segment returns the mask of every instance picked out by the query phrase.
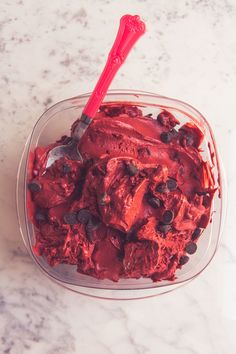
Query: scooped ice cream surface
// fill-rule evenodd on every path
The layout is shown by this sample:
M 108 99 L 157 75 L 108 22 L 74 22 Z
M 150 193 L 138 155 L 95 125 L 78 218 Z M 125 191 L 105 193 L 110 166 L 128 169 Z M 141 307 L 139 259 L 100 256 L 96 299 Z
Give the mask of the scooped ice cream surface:
M 45 171 L 47 155 L 51 148 L 71 139 L 63 136 L 60 141 L 45 147 L 39 147 L 32 153 L 28 198 L 29 215 L 36 228 L 36 241 L 34 247 L 35 254 L 45 257 L 52 267 L 62 263 L 76 266 L 78 272 L 102 279 L 106 278 L 117 282 L 120 278 L 131 278 L 150 277 L 154 282 L 165 279 L 174 280 L 176 270 L 188 262 L 190 255 L 196 252 L 198 239 L 211 218 L 211 205 L 215 190 L 210 165 L 202 159 L 200 148 L 204 135 L 200 128 L 191 121 L 180 127 L 179 121 L 169 112 L 163 109 L 154 120 L 150 115 L 144 117 L 140 108 L 127 104 L 117 103 L 112 105 L 103 105 L 79 143 L 78 148 L 83 158 L 83 162 L 62 158 Z M 75 128 L 76 121 L 71 128 Z

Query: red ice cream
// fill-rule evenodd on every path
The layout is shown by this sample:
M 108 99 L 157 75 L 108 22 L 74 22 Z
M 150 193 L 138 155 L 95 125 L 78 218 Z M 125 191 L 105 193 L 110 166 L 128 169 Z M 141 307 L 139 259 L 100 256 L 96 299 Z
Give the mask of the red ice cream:
M 197 249 L 196 242 L 211 218 L 211 205 L 215 190 L 210 166 L 201 156 L 200 148 L 203 138 L 203 133 L 194 123 L 188 123 L 177 129 L 179 122 L 170 112 L 164 110 L 154 119 L 148 116 L 144 117 L 140 108 L 122 104 L 103 105 L 79 143 L 78 148 L 83 157 L 83 162 L 62 158 L 45 171 L 48 151 L 53 147 L 70 139 L 64 137 L 58 142 L 47 147 L 36 149 L 33 156 L 32 177 L 28 185 L 29 191 L 29 211 L 31 219 L 36 228 L 36 242 L 34 248 L 36 254 L 45 257 L 51 266 L 62 263 L 76 265 L 78 272 L 102 279 L 107 278 L 117 282 L 120 278 L 131 278 L 150 277 L 155 282 L 163 279 L 174 280 L 176 269 L 183 266 Z

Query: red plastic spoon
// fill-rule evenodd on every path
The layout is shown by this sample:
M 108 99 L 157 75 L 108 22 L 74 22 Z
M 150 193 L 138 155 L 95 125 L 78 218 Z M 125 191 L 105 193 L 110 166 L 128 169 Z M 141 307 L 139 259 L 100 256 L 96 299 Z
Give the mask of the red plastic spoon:
M 82 113 L 81 119 L 79 121 L 72 134 L 72 142 L 67 145 L 61 145 L 54 148 L 49 152 L 46 167 L 47 168 L 55 161 L 62 157 L 67 156 L 72 159 L 82 160 L 82 157 L 77 148 L 77 144 L 79 140 L 84 133 L 94 117 L 116 73 L 127 57 L 129 52 L 136 42 L 145 31 L 145 24 L 141 21 L 139 16 L 124 15 L 121 19 L 119 29 L 114 43 L 109 55 L 104 69 Z

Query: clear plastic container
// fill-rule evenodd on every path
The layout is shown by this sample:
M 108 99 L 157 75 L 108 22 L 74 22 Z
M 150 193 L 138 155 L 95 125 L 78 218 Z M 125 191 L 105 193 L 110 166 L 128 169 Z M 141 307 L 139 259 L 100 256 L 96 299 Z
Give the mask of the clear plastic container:
M 79 293 L 101 298 L 116 299 L 131 299 L 148 297 L 170 292 L 194 278 L 204 270 L 215 254 L 221 233 L 225 210 L 224 189 L 224 178 L 211 128 L 206 120 L 195 108 L 181 101 L 146 92 L 119 90 L 111 90 L 107 94 L 103 102 L 123 102 L 127 104 L 140 106 L 144 114 L 153 113 L 154 118 L 164 108 L 173 113 L 182 124 L 192 120 L 205 129 L 205 138 L 201 147 L 204 159 L 212 164 L 212 156 L 214 156 L 213 172 L 217 187 L 219 187 L 220 193 L 216 192 L 213 201 L 212 208 L 213 214 L 212 221 L 205 230 L 198 241 L 198 251 L 190 257 L 189 262 L 176 272 L 177 279 L 173 281 L 164 280 L 160 282 L 153 282 L 149 278 L 133 279 L 120 279 L 117 283 L 107 280 L 98 280 L 92 277 L 78 273 L 75 266 L 69 265 L 59 265 L 52 268 L 43 257 L 38 257 L 33 253 L 32 248 L 35 242 L 35 233 L 34 228 L 27 215 L 26 192 L 28 176 L 28 154 L 38 146 L 46 146 L 66 134 L 70 135 L 70 128 L 72 124 L 81 114 L 83 108 L 90 94 L 86 94 L 59 102 L 47 110 L 39 119 L 26 143 L 19 166 L 17 182 L 17 206 L 20 229 L 25 245 L 36 264 L 48 277 L 64 287 Z

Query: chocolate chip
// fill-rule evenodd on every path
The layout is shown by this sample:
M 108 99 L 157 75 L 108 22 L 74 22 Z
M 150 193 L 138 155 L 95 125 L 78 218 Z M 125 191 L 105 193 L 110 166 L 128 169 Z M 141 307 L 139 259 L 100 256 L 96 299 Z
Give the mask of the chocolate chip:
M 69 212 L 65 214 L 64 214 L 63 218 L 65 223 L 71 225 L 77 224 L 78 223 L 77 218 L 77 213 L 75 212 Z
M 135 176 L 139 171 L 137 167 L 132 163 L 128 163 L 130 164 L 127 164 L 127 171 L 130 176 Z
M 91 216 L 91 212 L 90 214 L 89 210 L 85 209 L 82 209 L 78 211 L 77 214 L 77 221 L 82 224 L 87 224 Z
M 163 233 L 167 233 L 171 228 L 171 225 L 162 223 L 163 222 L 159 222 L 157 226 L 157 230 Z
M 188 254 L 194 254 L 196 252 L 197 248 L 197 247 L 196 243 L 192 242 L 190 242 L 186 245 L 185 250 Z
M 180 265 L 184 265 L 185 264 L 189 261 L 189 257 L 185 255 L 183 256 L 181 256 L 179 262 Z
M 166 210 L 163 214 L 162 220 L 164 224 L 169 224 L 173 221 L 174 217 L 174 214 L 172 210 Z
M 145 117 L 150 118 L 154 115 L 151 113 L 148 114 L 146 114 Z
M 167 183 L 167 188 L 171 191 L 176 190 L 177 186 L 177 183 L 175 179 L 171 178 L 167 180 L 166 185 Z
M 168 132 L 162 132 L 160 135 L 160 140 L 164 143 L 169 143 L 171 140 L 171 134 Z
M 41 211 L 36 211 L 35 216 L 35 220 L 39 222 L 42 222 L 47 220 L 47 217 L 45 213 Z
M 166 193 L 168 191 L 167 184 L 163 182 L 162 182 L 158 184 L 156 188 L 156 191 L 160 193 Z
M 192 234 L 191 237 L 192 240 L 194 241 L 199 237 L 201 233 L 201 229 L 200 228 L 196 228 Z
M 36 181 L 28 183 L 28 189 L 33 192 L 39 192 L 42 188 L 42 186 L 39 182 Z
M 153 197 L 149 197 L 148 199 L 148 203 L 154 208 L 159 208 L 161 205 L 161 200 L 159 198 Z

